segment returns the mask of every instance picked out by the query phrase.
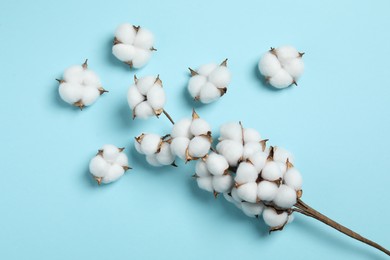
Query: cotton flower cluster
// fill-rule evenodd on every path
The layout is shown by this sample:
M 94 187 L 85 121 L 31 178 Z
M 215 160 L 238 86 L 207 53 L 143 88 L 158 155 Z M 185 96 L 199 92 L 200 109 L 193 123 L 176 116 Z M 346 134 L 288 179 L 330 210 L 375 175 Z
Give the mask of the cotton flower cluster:
M 81 65 L 76 65 L 72 66 L 65 70 L 62 80 L 56 80 L 60 83 L 59 88 L 59 94 L 61 98 L 66 102 L 73 105 L 78 107 L 82 110 L 86 106 L 92 105 L 98 98 L 101 95 L 107 91 L 102 87 L 100 80 L 96 73 L 89 69 L 88 68 L 87 60 Z
M 300 77 L 304 70 L 304 64 L 302 59 L 303 53 L 297 51 L 294 47 L 288 46 L 284 46 L 277 48 L 272 48 L 267 52 L 263 55 L 259 62 L 258 67 L 260 72 L 266 79 L 268 83 L 278 89 L 285 88 L 293 84 L 297 85 L 297 79 Z
M 115 32 L 115 36 L 112 51 L 114 56 L 123 62 L 127 64 L 132 68 L 139 68 L 144 66 L 149 60 L 151 56 L 152 52 L 156 50 L 153 46 L 154 42 L 154 36 L 150 31 L 139 26 L 136 26 L 126 23 L 119 25 Z
M 113 182 L 117 180 L 130 168 L 128 165 L 128 159 L 125 153 L 123 152 L 124 148 L 119 148 L 113 145 L 108 144 L 103 146 L 98 152 L 96 156 L 90 161 L 89 168 L 90 172 L 99 185 L 102 183 L 109 183 Z
M 212 140 L 211 135 L 211 127 L 206 121 L 199 117 L 197 113 L 193 110 L 192 119 L 187 118 L 183 119 L 173 125 L 172 131 L 170 135 L 172 139 L 171 142 L 171 150 L 174 155 L 186 161 L 195 160 L 203 158 L 208 154 L 211 147 Z
M 157 167 L 167 165 L 171 165 L 175 166 L 175 157 L 171 151 L 171 143 L 170 145 L 171 140 L 169 135 L 162 137 L 155 134 L 142 134 L 134 139 L 136 140 L 135 147 L 138 152 L 142 154 L 146 155 L 146 159 L 149 164 Z
M 203 103 L 210 103 L 217 100 L 226 93 L 229 84 L 231 79 L 231 75 L 230 71 L 227 67 L 227 59 L 219 65 L 215 64 L 207 64 L 202 66 L 196 71 L 190 68 L 191 76 L 188 85 L 188 90 L 190 94 L 194 99 L 199 101 Z
M 137 117 L 144 119 L 148 118 L 152 116 L 158 116 L 164 111 L 163 107 L 166 101 L 166 97 L 165 92 L 162 86 L 162 82 L 159 76 L 148 76 L 137 79 L 134 75 L 134 83 L 129 89 L 127 98 L 130 108 L 133 112 L 133 119 Z

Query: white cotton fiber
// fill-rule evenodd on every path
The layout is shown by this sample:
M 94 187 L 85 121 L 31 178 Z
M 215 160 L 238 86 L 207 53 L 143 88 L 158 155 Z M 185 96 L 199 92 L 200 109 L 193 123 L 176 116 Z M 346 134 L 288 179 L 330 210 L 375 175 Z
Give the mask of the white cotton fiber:
M 115 163 L 116 164 L 117 164 L 121 166 L 127 166 L 128 164 L 128 159 L 125 153 L 121 152 L 116 156 Z
M 266 207 L 263 212 L 263 218 L 266 224 L 271 227 L 277 227 L 282 226 L 287 223 L 288 218 L 288 214 L 285 212 L 280 213 L 282 214 L 278 214 L 274 209 L 270 207 Z
M 150 117 L 155 115 L 153 108 L 150 105 L 147 101 L 143 101 L 135 107 L 134 112 L 133 112 L 136 117 L 142 119 L 146 119 Z
M 289 169 L 288 170 L 284 175 L 284 180 L 285 184 L 297 191 L 302 189 L 302 177 L 299 171 L 294 167 Z
M 248 159 L 249 157 L 257 152 L 261 152 L 262 150 L 262 145 L 258 142 L 249 142 L 244 145 L 243 155 L 243 159 Z
M 252 203 L 256 203 L 257 197 L 257 185 L 255 182 L 251 182 L 239 186 L 237 189 L 237 193 L 238 197 L 242 199 L 244 201 Z
M 92 174 L 97 177 L 104 177 L 106 174 L 110 166 L 108 162 L 107 164 L 107 161 L 103 159 L 103 157 L 99 155 L 97 155 L 91 160 L 89 165 L 89 169 Z
M 261 215 L 262 212 L 264 208 L 264 205 L 260 203 L 254 203 L 242 202 L 242 210 L 246 216 L 253 217 Z
M 248 158 L 251 163 L 253 164 L 256 169 L 256 170 L 259 174 L 264 167 L 267 161 L 268 155 L 266 152 L 263 152 L 259 151 L 253 154 Z
M 219 66 L 213 70 L 209 75 L 208 78 L 211 83 L 220 88 L 228 86 L 228 85 L 230 82 L 231 78 L 231 74 L 229 69 L 225 66 Z
M 284 64 L 284 69 L 294 78 L 299 78 L 302 74 L 304 71 L 304 65 L 303 60 L 299 58 L 300 59 L 294 59 L 289 61 Z
M 146 156 L 146 161 L 151 165 L 155 167 L 159 167 L 163 165 L 157 160 L 157 154 L 151 154 Z
M 207 166 L 205 162 L 201 160 L 199 160 L 196 162 L 195 171 L 196 175 L 200 177 L 202 177 L 211 176 L 210 172 L 208 170 Z
M 144 66 L 148 62 L 150 58 L 152 53 L 150 50 L 146 50 L 135 47 L 135 52 L 132 61 L 132 66 L 136 68 L 139 68 Z
M 112 51 L 114 55 L 115 56 L 120 60 L 124 62 L 130 61 L 134 58 L 136 50 L 136 48 L 135 47 L 131 45 L 121 44 L 116 44 L 115 46 L 114 44 Z
M 257 191 L 257 197 L 263 201 L 271 201 L 274 199 L 278 192 L 278 187 L 275 183 L 263 180 L 264 181 L 259 182 L 258 184 Z
M 278 178 L 282 178 L 282 173 L 278 164 L 279 163 L 277 163 L 273 161 L 268 161 L 262 170 L 261 175 L 265 180 L 274 181 L 280 179 Z
M 216 86 L 211 83 L 208 82 L 202 86 L 199 96 L 199 100 L 203 103 L 207 104 L 212 102 L 216 100 L 221 96 L 221 92 L 220 91 Z
M 233 203 L 237 203 L 236 202 L 233 198 L 232 196 L 227 193 L 223 193 L 224 198 L 229 202 Z
M 186 137 L 177 137 L 173 139 L 171 143 L 171 150 L 173 154 L 177 156 L 181 159 L 184 160 L 186 159 L 186 150 L 190 142 L 190 140 Z
M 120 153 L 119 149 L 116 146 L 109 144 L 102 146 L 103 154 L 103 158 L 107 161 L 112 163 L 113 162 L 114 162 Z
M 165 94 L 165 93 L 162 87 L 156 84 L 151 88 L 150 88 L 147 94 L 147 99 L 152 108 L 156 110 L 163 107 L 165 104 L 166 99 Z
M 214 175 L 223 175 L 229 167 L 229 165 L 225 157 L 219 154 L 213 152 L 211 153 L 210 153 L 206 160 L 207 169 Z
M 188 85 L 188 90 L 191 96 L 195 98 L 198 97 L 199 97 L 202 86 L 207 82 L 207 78 L 205 76 L 199 75 L 195 75 L 190 78 Z
M 207 132 L 211 132 L 211 128 L 209 124 L 204 119 L 200 118 L 197 118 L 193 120 L 190 127 L 190 131 L 192 135 L 196 136 L 201 135 L 205 135 L 209 133 Z
M 214 191 L 212 182 L 212 178 L 210 175 L 209 177 L 205 177 L 197 178 L 196 180 L 199 187 L 200 188 L 207 191 L 212 192 Z
M 216 147 L 218 152 L 225 157 L 228 162 L 230 166 L 236 166 L 241 158 L 243 154 L 243 148 L 242 144 L 236 141 L 230 140 L 224 140 L 220 142 L 219 142 Z
M 156 153 L 159 147 L 161 142 L 161 138 L 159 135 L 153 134 L 145 134 L 142 139 L 141 142 L 141 148 L 144 154 L 146 155 L 150 155 Z
M 166 142 L 163 142 L 161 146 L 160 151 L 156 154 L 156 158 L 159 163 L 163 165 L 170 165 L 174 162 L 175 158 L 171 151 L 170 144 Z
M 213 176 L 212 185 L 213 183 L 213 188 L 216 192 L 221 193 L 229 192 L 231 189 L 234 183 L 233 182 L 233 178 L 229 175 L 223 175 L 221 176 Z
M 274 161 L 278 161 L 284 163 L 288 162 L 287 161 L 287 158 L 290 163 L 294 163 L 294 158 L 292 154 L 287 150 L 281 147 L 274 147 L 274 152 L 273 157 Z
M 255 142 L 259 142 L 261 141 L 261 137 L 260 133 L 256 130 L 252 128 L 245 128 L 243 132 L 244 132 L 244 142 L 246 143 Z
M 192 120 L 187 118 L 184 118 L 174 124 L 174 125 L 171 132 L 171 136 L 172 138 L 181 137 L 191 138 L 193 137 L 190 131 Z
M 255 168 L 251 163 L 245 162 L 241 162 L 243 163 L 240 163 L 236 171 L 235 182 L 239 184 L 242 184 L 251 182 L 255 182 L 258 177 L 258 173 Z
M 296 202 L 297 197 L 296 196 L 296 191 L 288 186 L 283 184 L 279 187 L 277 194 L 273 200 L 274 204 L 281 208 L 291 208 Z
M 145 76 L 141 78 L 139 78 L 137 79 L 136 86 L 138 90 L 142 95 L 146 96 L 150 88 L 153 87 L 156 80 L 156 77 L 154 76 Z
M 280 70 L 279 72 L 275 74 L 272 78 L 269 79 L 269 83 L 276 88 L 284 88 L 289 86 L 293 83 L 294 79 L 284 70 Z
M 73 83 L 77 83 L 82 84 L 84 79 L 84 74 L 85 70 L 82 65 L 73 65 L 65 70 L 63 76 L 63 80 L 66 82 Z
M 278 73 L 282 68 L 280 63 L 276 56 L 271 53 L 272 52 L 268 52 L 264 54 L 264 55 L 260 60 L 258 66 L 259 70 L 263 76 L 268 77 L 272 77 Z
M 129 88 L 128 93 L 128 97 L 127 95 L 128 100 L 128 104 L 129 104 L 131 110 L 132 110 L 139 104 L 145 100 L 145 98 L 138 90 L 135 86 L 136 85 L 133 85 Z
M 107 175 L 103 177 L 102 182 L 105 183 L 109 183 L 113 182 L 117 180 L 121 177 L 122 177 L 125 171 L 124 170 L 120 165 L 114 164 L 112 165 L 111 165 L 108 171 L 108 173 Z
M 87 70 L 84 70 L 82 82 L 85 85 L 90 85 L 94 86 L 95 89 L 97 87 L 95 86 L 100 86 L 101 84 L 100 80 L 97 74 L 94 72 L 90 70 L 86 69 Z
M 100 92 L 99 91 L 96 87 L 91 85 L 88 85 L 84 87 L 83 94 L 81 100 L 85 106 L 89 106 L 93 104 L 98 98 L 100 96 Z
M 116 30 L 115 33 L 116 38 L 120 41 L 127 44 L 132 44 L 135 38 L 136 32 L 132 25 L 127 23 L 126 23 L 119 25 Z
M 70 104 L 72 104 L 82 99 L 83 95 L 83 88 L 81 85 L 66 83 L 61 83 L 59 87 L 59 94 L 61 98 L 61 99 Z
M 287 61 L 289 61 L 299 57 L 299 53 L 294 47 L 290 46 L 282 46 L 275 49 L 276 55 L 277 57 L 281 62 L 283 64 Z
M 149 49 L 153 47 L 154 39 L 154 37 L 152 33 L 148 30 L 144 28 L 140 27 L 138 31 L 134 40 L 134 46 L 144 49 Z
M 200 158 L 204 157 L 209 151 L 211 146 L 211 144 L 208 138 L 203 136 L 194 136 L 196 137 L 192 138 L 188 146 L 188 150 L 189 154 L 191 157 Z
M 233 187 L 231 191 L 231 195 L 233 199 L 237 202 L 242 202 L 242 199 L 238 196 L 237 189 L 238 188 Z
M 242 126 L 237 122 L 231 122 L 221 125 L 220 130 L 220 136 L 219 140 L 223 140 L 228 139 L 243 143 L 242 142 L 242 137 L 243 135 L 242 130 Z
M 197 71 L 198 74 L 208 77 L 210 73 L 211 74 L 218 66 L 219 65 L 212 63 L 208 64 L 207 64 L 200 66 L 198 70 Z

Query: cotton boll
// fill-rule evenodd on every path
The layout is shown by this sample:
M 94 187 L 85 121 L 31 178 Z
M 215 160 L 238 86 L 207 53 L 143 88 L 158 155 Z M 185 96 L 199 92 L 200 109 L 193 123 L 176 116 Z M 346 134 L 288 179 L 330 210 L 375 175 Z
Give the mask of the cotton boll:
M 153 109 L 149 104 L 147 101 L 143 101 L 135 107 L 134 112 L 134 116 L 141 119 L 146 119 L 154 115 L 155 115 L 155 113 Z
M 132 60 L 132 66 L 135 68 L 140 68 L 144 66 L 149 60 L 151 56 L 152 52 L 151 50 L 146 50 L 135 47 L 135 51 L 134 56 Z
M 275 55 L 270 52 L 268 52 L 263 55 L 258 64 L 258 67 L 261 74 L 266 77 L 272 77 L 278 73 L 281 69 L 282 68 L 280 63 L 278 59 Z
M 202 103 L 210 103 L 214 101 L 220 97 L 221 95 L 221 91 L 213 84 L 209 82 L 208 82 L 202 86 L 200 93 L 199 98 Z
M 251 163 L 245 162 L 241 162 L 243 163 L 240 163 L 236 171 L 236 173 L 235 182 L 239 184 L 247 183 L 252 182 L 256 182 L 256 180 L 258 177 L 258 173 L 255 168 Z
M 180 159 L 185 160 L 186 158 L 186 149 L 187 149 L 190 142 L 190 140 L 186 137 L 177 137 L 173 139 L 171 143 L 171 149 L 172 153 L 180 158 Z
M 147 99 L 152 108 L 156 110 L 163 108 L 163 107 L 165 104 L 166 98 L 165 93 L 163 89 L 160 85 L 155 84 L 152 88 L 150 88 L 147 94 Z
M 204 64 L 206 65 L 202 65 L 197 71 L 198 74 L 202 75 L 207 77 L 210 74 L 219 66 L 215 64 Z
M 233 180 L 232 176 L 228 175 L 223 175 L 221 176 L 214 176 L 212 181 L 213 187 L 216 192 L 221 193 L 229 192 L 231 189 L 234 183 L 233 184 Z
M 134 46 L 130 45 L 121 44 L 117 44 L 113 46 L 112 51 L 113 55 L 120 60 L 124 62 L 128 62 L 132 60 L 134 58 L 136 50 Z
M 73 83 L 77 83 L 82 84 L 83 80 L 84 72 L 85 69 L 80 65 L 75 65 L 66 69 L 64 72 L 63 78 L 65 82 Z
M 285 70 L 281 70 L 271 78 L 269 79 L 269 83 L 273 86 L 277 88 L 285 88 L 291 85 L 294 81 L 294 80 Z
M 277 180 L 283 176 L 279 166 L 276 162 L 272 161 L 268 161 L 270 162 L 267 162 L 262 170 L 261 174 L 262 178 L 267 179 L 265 180 L 273 181 Z
M 230 166 L 236 166 L 241 158 L 243 154 L 243 147 L 241 143 L 235 141 L 229 140 L 224 140 L 217 144 L 217 151 L 226 158 Z
M 231 74 L 229 69 L 225 66 L 220 66 L 216 68 L 209 74 L 210 75 L 208 77 L 209 81 L 219 88 L 226 87 L 230 82 L 231 78 Z
M 211 128 L 209 124 L 205 120 L 201 118 L 196 118 L 198 119 L 194 119 L 191 124 L 190 129 L 191 134 L 195 136 L 204 135 L 209 134 L 207 133 L 211 132 Z
M 295 204 L 296 204 L 297 199 L 295 190 L 286 185 L 282 184 L 279 188 L 277 193 L 273 201 L 275 204 L 276 205 L 281 208 L 290 208 Z
M 183 137 L 192 138 L 193 136 L 190 131 L 191 123 L 192 123 L 191 119 L 185 118 L 184 118 L 174 124 L 174 125 L 171 132 L 171 137 L 174 138 L 179 137 Z
M 249 156 L 249 160 L 254 166 L 257 172 L 261 172 L 261 171 L 264 167 L 267 161 L 268 153 L 260 151 L 259 151 Z
M 288 61 L 296 58 L 299 57 L 299 53 L 294 47 L 290 46 L 282 46 L 275 49 L 274 48 L 277 57 L 281 63 L 284 63 Z
M 156 77 L 154 76 L 147 76 L 137 79 L 137 81 L 136 86 L 138 90 L 142 95 L 146 96 L 149 89 L 153 86 L 156 81 Z
M 161 142 L 161 137 L 155 134 L 145 134 L 142 139 L 141 144 L 141 149 L 145 155 L 149 155 L 157 153 L 158 150 Z
M 191 157 L 200 158 L 204 157 L 209 151 L 211 146 L 211 144 L 208 138 L 203 136 L 195 136 L 190 142 L 188 146 L 188 152 Z
M 100 95 L 100 93 L 98 89 L 96 87 L 92 86 L 85 86 L 83 90 L 82 101 L 82 103 L 86 106 L 88 106 L 92 104 L 97 100 Z
M 210 175 L 209 177 L 205 177 L 197 178 L 197 183 L 199 187 L 200 188 L 207 191 L 212 192 L 214 191 L 212 182 L 212 178 Z
M 297 191 L 302 189 L 302 177 L 299 171 L 294 167 L 289 169 L 288 170 L 284 175 L 284 181 L 286 185 Z
M 106 161 L 110 162 L 114 162 L 117 158 L 120 152 L 118 148 L 116 146 L 109 144 L 102 146 L 103 153 L 103 157 Z
M 273 157 L 274 161 L 278 161 L 284 163 L 286 163 L 288 158 L 288 160 L 290 163 L 294 163 L 294 158 L 292 154 L 288 151 L 285 149 L 281 147 L 274 147 L 274 152 Z
M 128 166 L 128 159 L 125 153 L 121 152 L 122 153 L 119 153 L 115 160 L 115 164 L 117 164 L 121 166 Z
M 244 201 L 252 203 L 256 203 L 257 197 L 257 185 L 255 182 L 251 182 L 239 186 L 237 189 L 237 193 L 238 197 L 242 199 Z
M 205 76 L 199 75 L 195 75 L 191 77 L 188 84 L 188 90 L 190 94 L 193 98 L 199 97 L 202 86 L 207 82 L 207 78 Z
M 120 42 L 128 44 L 133 44 L 134 38 L 135 40 L 136 32 L 134 28 L 133 25 L 126 23 L 125 23 L 118 26 L 115 32 L 115 36 Z
M 111 165 L 108 171 L 108 173 L 107 175 L 103 177 L 102 182 L 105 183 L 109 183 L 113 182 L 117 180 L 122 176 L 123 176 L 124 172 L 124 168 L 116 164 L 112 164 L 114 165 Z
M 285 212 L 280 213 L 282 214 L 278 214 L 274 209 L 270 207 L 266 207 L 263 212 L 263 218 L 266 224 L 271 227 L 277 227 L 285 225 L 288 219 L 288 214 Z
M 103 158 L 102 156 L 98 155 L 91 159 L 89 166 L 89 170 L 91 173 L 93 175 L 97 177 L 104 177 L 110 166 Z
M 132 85 L 129 89 L 127 97 L 129 106 L 130 106 L 131 110 L 132 110 L 139 104 L 145 100 L 145 98 L 138 90 L 135 86 L 136 85 Z
M 230 139 L 235 141 L 242 142 L 242 138 L 243 134 L 242 131 L 242 127 L 239 123 L 235 122 L 229 122 L 231 123 L 226 123 L 220 126 L 220 136 L 219 140 L 221 140 Z
M 248 158 L 255 153 L 260 151 L 261 153 L 262 149 L 262 145 L 258 142 L 249 142 L 244 145 L 243 155 L 243 159 L 247 159 Z
M 200 177 L 204 177 L 211 176 L 210 172 L 208 170 L 207 166 L 205 162 L 201 160 L 198 160 L 195 167 L 195 171 L 196 175 Z
M 262 212 L 264 208 L 264 205 L 259 203 L 254 203 L 242 202 L 242 210 L 246 216 L 253 217 L 261 215 Z
M 262 181 L 258 183 L 257 190 L 257 197 L 263 201 L 271 201 L 274 199 L 278 192 L 278 187 L 275 183 L 267 181 Z
M 146 161 L 151 165 L 155 167 L 159 167 L 163 165 L 163 164 L 160 163 L 157 158 L 157 154 L 151 154 L 146 156 Z
M 156 158 L 159 163 L 163 165 L 169 165 L 173 163 L 175 159 L 175 157 L 172 153 L 171 151 L 170 144 L 165 142 L 163 142 L 161 146 L 161 147 L 160 151 L 156 154 Z
M 140 27 L 136 35 L 134 42 L 134 46 L 145 49 L 149 49 L 153 47 L 154 41 L 154 37 L 152 33 L 148 30 L 144 28 Z
M 61 98 L 61 99 L 70 104 L 73 104 L 78 101 L 81 100 L 83 93 L 83 88 L 81 85 L 66 83 L 61 83 L 59 87 L 59 94 Z
M 300 58 L 295 58 L 297 59 L 290 60 L 286 62 L 283 64 L 283 68 L 294 78 L 297 78 L 301 76 L 304 70 L 304 64 L 302 59 Z
M 257 130 L 250 128 L 246 128 L 243 130 L 244 134 L 244 142 L 246 143 L 255 142 L 259 142 L 261 141 L 261 137 L 259 132 Z
M 229 167 L 229 165 L 227 161 L 224 156 L 218 154 L 213 152 L 214 153 L 210 153 L 206 161 L 207 169 L 214 175 L 223 175 L 225 172 Z

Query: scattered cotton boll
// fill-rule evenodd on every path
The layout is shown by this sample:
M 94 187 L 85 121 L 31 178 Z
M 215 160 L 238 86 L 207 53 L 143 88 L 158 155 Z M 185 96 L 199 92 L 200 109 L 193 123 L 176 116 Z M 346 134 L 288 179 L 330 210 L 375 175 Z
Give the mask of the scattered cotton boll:
M 211 176 L 210 171 L 209 173 L 206 163 L 204 161 L 199 160 L 196 164 L 195 169 L 196 176 L 200 177 L 204 177 Z
M 82 65 L 78 65 L 72 66 L 64 71 L 64 75 L 62 80 L 58 80 L 60 84 L 58 89 L 61 99 L 70 104 L 78 107 L 82 109 L 86 106 L 92 105 L 103 93 L 107 92 L 101 85 L 100 80 L 96 73 L 89 69 L 88 70 L 88 66 L 87 61 Z
M 142 102 L 145 101 L 145 96 L 142 95 L 138 90 L 135 85 L 132 85 L 129 89 L 127 99 L 128 97 L 128 103 L 132 111 L 134 108 Z
M 243 155 L 243 159 L 247 159 L 252 155 L 257 152 L 262 151 L 262 145 L 258 142 L 249 142 L 244 145 Z
M 268 161 L 262 170 L 261 175 L 265 180 L 274 181 L 279 179 L 283 176 L 279 166 L 276 162 L 272 161 Z
M 237 193 L 238 197 L 242 199 L 244 201 L 252 203 L 256 203 L 257 197 L 257 184 L 254 182 L 249 182 L 251 183 L 247 183 L 240 185 L 237 189 Z
M 266 52 L 260 60 L 258 66 L 260 72 L 263 76 L 268 77 L 272 77 L 282 69 L 282 67 L 277 57 L 270 52 Z
M 203 135 L 207 135 L 210 131 L 211 133 L 211 129 L 210 125 L 203 119 L 201 118 L 197 118 L 193 120 L 190 127 L 190 131 L 192 135 L 196 136 Z
M 220 142 L 219 142 L 216 147 L 218 152 L 225 157 L 228 162 L 230 166 L 236 166 L 241 158 L 243 154 L 243 148 L 242 144 L 236 141 L 230 140 L 224 140 Z
M 242 210 L 246 216 L 253 217 L 261 215 L 262 212 L 264 208 L 264 205 L 260 203 L 254 203 L 242 202 Z
M 290 163 L 294 163 L 294 158 L 292 154 L 287 150 L 281 147 L 274 147 L 274 152 L 273 157 L 274 161 L 278 161 L 284 163 L 288 162 L 287 161 L 287 159 Z
M 175 157 L 172 153 L 171 151 L 170 144 L 166 142 L 163 142 L 161 146 L 160 151 L 156 154 L 156 158 L 159 163 L 163 165 L 171 165 L 173 162 L 174 164 Z
M 279 188 L 277 193 L 273 201 L 275 204 L 276 205 L 281 208 L 290 208 L 295 204 L 296 204 L 297 199 L 295 190 L 286 185 L 282 184 Z
M 220 126 L 220 136 L 219 140 L 222 140 L 220 141 L 227 139 L 233 140 L 238 142 L 242 142 L 242 138 L 243 134 L 242 131 L 242 127 L 239 123 L 233 122 L 229 122 L 231 123 L 226 123 Z
M 256 169 L 257 172 L 261 172 L 265 165 L 267 161 L 268 155 L 268 153 L 259 151 L 248 157 L 249 161 L 253 164 Z
M 90 160 L 89 167 L 90 173 L 93 175 L 98 184 L 105 183 L 109 183 L 114 181 L 118 179 L 123 175 L 125 171 L 129 169 L 128 164 L 128 159 L 125 153 L 123 153 L 124 148 L 119 148 L 113 145 L 104 145 L 102 149 L 99 150 L 97 155 Z
M 243 130 L 244 134 L 244 143 L 256 142 L 260 142 L 261 140 L 261 136 L 259 132 L 254 129 L 250 128 L 246 128 Z
M 159 167 L 164 165 L 160 163 L 157 158 L 157 154 L 150 154 L 146 156 L 146 161 L 151 165 L 155 167 Z
M 203 103 L 207 104 L 212 102 L 216 100 L 221 96 L 221 91 L 213 84 L 208 82 L 202 86 L 198 99 Z
M 217 87 L 218 87 L 222 88 L 227 87 L 230 82 L 231 78 L 231 74 L 229 69 L 225 66 L 219 66 L 213 70 L 209 75 L 208 77 L 209 81 Z
M 171 136 L 172 138 L 181 137 L 191 138 L 194 136 L 191 134 L 190 127 L 191 129 L 192 120 L 187 118 L 184 118 L 174 124 L 174 125 L 171 132 Z
M 180 159 L 185 160 L 186 158 L 186 151 L 190 142 L 190 140 L 186 137 L 177 137 L 173 139 L 172 138 L 171 146 L 171 150 L 174 155 L 179 157 Z
M 229 167 L 229 165 L 225 157 L 219 154 L 213 152 L 209 154 L 206 160 L 207 169 L 214 175 L 223 175 Z
M 259 182 L 257 188 L 257 195 L 260 200 L 265 201 L 271 201 L 274 199 L 278 192 L 278 187 L 275 183 L 267 181 L 264 180 L 264 181 Z
M 147 101 L 144 101 L 137 105 L 134 110 L 133 115 L 134 119 L 136 117 L 142 119 L 146 119 L 150 117 L 155 115 L 153 108 L 150 105 Z
M 200 177 L 196 179 L 197 181 L 198 186 L 202 189 L 210 192 L 214 192 L 212 180 L 213 180 L 213 177 L 209 176 L 207 177 Z
M 236 171 L 235 181 L 236 183 L 241 184 L 252 182 L 256 182 L 256 181 L 258 177 L 258 173 L 255 168 L 251 163 L 245 162 L 241 162 L 243 163 L 240 163 Z
M 274 209 L 270 207 L 266 207 L 263 212 L 263 218 L 266 224 L 271 227 L 279 227 L 285 225 L 288 219 L 288 214 L 285 212 L 280 213 L 282 214 L 278 214 Z
M 214 191 L 221 193 L 229 192 L 231 189 L 234 183 L 233 182 L 233 178 L 228 173 L 227 175 L 217 176 L 213 176 L 213 181 L 212 179 L 213 187 Z
M 284 180 L 285 184 L 297 191 L 302 189 L 302 177 L 299 171 L 294 167 L 289 169 L 288 169 L 286 173 L 284 175 Z
M 145 155 L 149 155 L 157 153 L 157 152 L 160 147 L 162 141 L 160 136 L 155 134 L 144 134 L 141 141 L 141 149 Z
M 209 151 L 211 146 L 210 140 L 206 137 L 202 136 L 194 136 L 196 137 L 192 138 L 188 146 L 188 150 L 189 156 L 193 157 L 194 158 L 201 158 L 205 156 Z
M 151 54 L 155 49 L 153 47 L 154 41 L 154 37 L 152 33 L 147 29 L 132 25 L 127 23 L 119 25 L 115 32 L 115 37 L 112 50 L 114 56 L 131 67 L 138 68 L 142 67 L 149 61 Z
M 165 104 L 166 100 L 164 89 L 161 86 L 157 85 L 155 85 L 148 91 L 147 96 L 147 100 L 148 102 L 154 110 L 162 109 Z

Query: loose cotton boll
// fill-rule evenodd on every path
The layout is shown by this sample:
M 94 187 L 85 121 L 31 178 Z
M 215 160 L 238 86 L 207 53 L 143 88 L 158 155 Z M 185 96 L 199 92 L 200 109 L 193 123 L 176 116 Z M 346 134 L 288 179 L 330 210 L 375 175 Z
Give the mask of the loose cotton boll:
M 146 119 L 152 116 L 159 116 L 164 110 L 164 106 L 166 102 L 166 97 L 165 92 L 163 88 L 161 79 L 157 76 L 147 76 L 139 79 L 134 75 L 134 83 L 129 89 L 127 98 L 129 106 L 132 111 L 133 115 L 133 119 L 137 118 Z
M 63 79 L 56 79 L 59 83 L 59 94 L 62 100 L 70 104 L 80 108 L 81 110 L 86 106 L 92 105 L 97 100 L 99 96 L 108 91 L 103 88 L 101 84 L 98 76 L 92 71 L 88 67 L 87 60 L 81 65 L 76 65 L 69 68 L 65 70 L 64 74 Z
M 288 219 L 288 214 L 285 212 L 283 212 L 279 214 L 276 211 L 276 210 L 270 207 L 266 207 L 263 212 L 263 218 L 266 224 L 272 228 L 281 227 L 285 225 L 287 223 Z
M 191 96 L 196 100 L 206 104 L 210 103 L 215 101 L 225 94 L 228 86 L 231 80 L 231 75 L 230 71 L 227 67 L 227 59 L 219 65 L 213 64 L 208 64 L 201 66 L 198 70 L 194 70 L 190 68 L 191 76 L 188 85 L 188 90 Z
M 304 70 L 304 66 L 303 62 L 302 57 L 304 53 L 298 52 L 294 47 L 290 46 L 283 46 L 278 48 L 271 48 L 271 50 L 264 54 L 260 60 L 258 66 L 260 72 L 266 79 L 268 83 L 276 88 L 285 88 L 293 84 L 297 84 L 298 79 L 302 74 Z
M 102 183 L 109 183 L 115 181 L 121 177 L 130 167 L 128 165 L 128 159 L 125 153 L 123 152 L 124 148 L 119 148 L 113 145 L 104 145 L 102 149 L 100 149 L 95 157 L 90 160 L 89 167 L 90 172 L 99 185 Z
M 126 23 L 119 25 L 115 32 L 115 36 L 113 44 L 112 52 L 114 56 L 123 62 L 127 64 L 132 68 L 139 68 L 144 66 L 149 60 L 151 56 L 152 52 L 156 50 L 153 46 L 154 42 L 154 37 L 152 33 L 148 30 L 139 26 L 136 26 Z
M 289 208 L 293 206 L 297 201 L 296 191 L 288 186 L 283 184 L 279 187 L 277 194 L 273 200 L 273 201 L 275 205 L 281 208 Z

